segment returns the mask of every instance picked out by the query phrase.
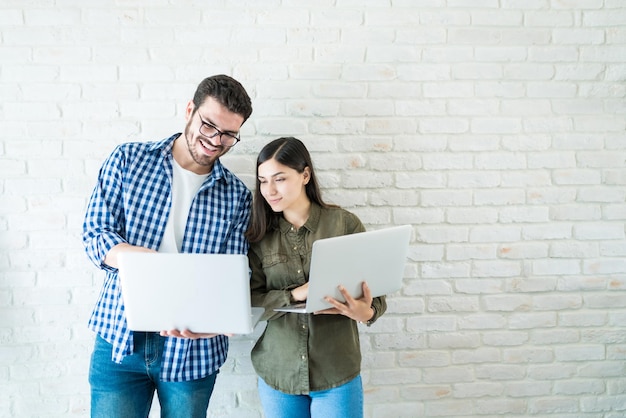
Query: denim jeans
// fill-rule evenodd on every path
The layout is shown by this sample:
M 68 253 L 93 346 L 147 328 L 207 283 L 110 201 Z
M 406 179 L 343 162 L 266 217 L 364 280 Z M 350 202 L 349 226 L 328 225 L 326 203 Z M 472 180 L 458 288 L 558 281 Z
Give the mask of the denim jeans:
M 281 392 L 270 387 L 260 377 L 258 381 L 258 389 L 265 417 L 280 418 L 363 418 L 363 392 L 361 376 L 358 376 L 350 381 L 338 387 L 323 391 L 311 392 L 307 395 L 292 395 Z
M 112 345 L 98 336 L 96 339 L 90 367 L 89 380 L 91 387 L 91 418 L 144 418 L 148 416 L 155 390 L 156 390 L 161 409 L 161 418 L 177 418 L 206 417 L 209 400 L 213 390 L 217 373 L 202 379 L 185 382 L 164 382 L 159 380 L 160 367 L 165 338 L 156 333 L 147 333 L 135 332 L 134 337 L 134 347 L 133 354 L 124 358 L 120 365 L 111 361 Z

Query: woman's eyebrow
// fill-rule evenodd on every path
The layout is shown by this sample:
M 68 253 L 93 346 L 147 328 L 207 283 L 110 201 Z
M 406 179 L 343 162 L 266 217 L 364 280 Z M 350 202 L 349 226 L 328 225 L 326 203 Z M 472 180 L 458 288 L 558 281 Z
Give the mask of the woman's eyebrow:
M 279 172 L 272 174 L 268 177 L 275 177 L 279 175 L 283 175 L 286 173 L 282 172 Z M 263 176 L 257 176 L 257 178 L 262 179 L 266 178 Z

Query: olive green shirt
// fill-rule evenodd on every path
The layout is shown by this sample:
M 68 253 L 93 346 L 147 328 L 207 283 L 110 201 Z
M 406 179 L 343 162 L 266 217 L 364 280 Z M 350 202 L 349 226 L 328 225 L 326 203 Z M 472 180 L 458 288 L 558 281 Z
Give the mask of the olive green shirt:
M 251 356 L 253 365 L 257 373 L 269 386 L 288 394 L 307 394 L 312 391 L 326 390 L 344 384 L 359 375 L 361 363 L 360 345 L 357 323 L 346 316 L 323 314 L 318 315 L 274 312 L 274 308 L 290 305 L 290 290 L 308 282 L 312 245 L 315 240 L 366 231 L 357 216 L 341 208 L 323 208 L 313 203 L 306 224 L 297 230 L 282 217 L 278 230 L 269 231 L 261 241 L 251 244 L 249 255 L 251 271 L 251 289 L 252 305 L 266 308 L 263 320 L 268 320 L 266 329 L 253 348 Z M 373 298 L 374 317 L 368 323 L 372 323 L 386 311 L 386 301 L 384 296 Z

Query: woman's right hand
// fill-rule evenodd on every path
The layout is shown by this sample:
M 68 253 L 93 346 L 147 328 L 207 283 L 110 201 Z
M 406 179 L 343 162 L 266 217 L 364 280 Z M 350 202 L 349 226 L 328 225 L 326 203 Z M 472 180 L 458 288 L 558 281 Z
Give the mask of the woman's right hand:
M 291 290 L 291 297 L 293 301 L 299 302 L 306 301 L 306 300 L 308 296 L 308 288 L 309 284 L 308 282 L 303 285 L 298 287 Z

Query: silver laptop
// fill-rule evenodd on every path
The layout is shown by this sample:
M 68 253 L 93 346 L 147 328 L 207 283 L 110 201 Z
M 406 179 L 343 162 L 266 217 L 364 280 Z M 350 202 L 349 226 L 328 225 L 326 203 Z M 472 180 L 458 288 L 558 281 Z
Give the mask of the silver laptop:
M 323 297 L 330 296 L 342 302 L 346 301 L 338 290 L 340 284 L 344 286 L 350 295 L 357 299 L 363 296 L 362 282 L 366 280 L 373 297 L 389 294 L 401 289 L 412 229 L 410 225 L 394 227 L 318 240 L 313 243 L 309 279 L 308 297 L 306 302 L 274 309 L 275 311 L 299 313 L 310 313 L 333 307 Z
M 156 331 L 176 329 L 183 330 L 187 329 L 199 333 L 242 334 L 251 333 L 263 312 L 264 308 L 251 308 L 248 261 L 246 255 L 161 253 L 139 253 L 130 252 L 119 254 L 119 274 L 127 322 L 130 329 L 136 331 Z

